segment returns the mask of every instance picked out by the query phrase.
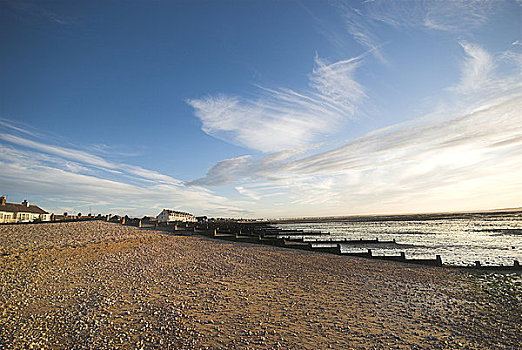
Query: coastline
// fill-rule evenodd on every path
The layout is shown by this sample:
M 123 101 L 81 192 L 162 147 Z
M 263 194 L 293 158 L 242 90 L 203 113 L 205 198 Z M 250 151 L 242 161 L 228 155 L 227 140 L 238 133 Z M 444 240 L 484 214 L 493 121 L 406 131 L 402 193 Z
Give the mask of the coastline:
M 516 348 L 521 340 L 520 298 L 507 301 L 502 295 L 492 295 L 480 279 L 458 271 L 377 261 L 275 247 L 215 240 L 198 236 L 173 236 L 160 232 L 98 221 L 94 222 L 62 223 L 0 227 L 0 345 L 12 348 L 83 348 L 278 348 L 425 348 Z

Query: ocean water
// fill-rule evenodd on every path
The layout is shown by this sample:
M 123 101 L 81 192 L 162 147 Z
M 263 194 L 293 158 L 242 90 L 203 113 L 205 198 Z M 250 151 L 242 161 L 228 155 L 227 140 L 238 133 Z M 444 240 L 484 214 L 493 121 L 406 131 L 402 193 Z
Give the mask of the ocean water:
M 377 238 L 381 241 L 392 241 L 394 238 L 397 244 L 373 244 L 357 245 L 341 244 L 341 250 L 350 252 L 365 251 L 371 248 L 374 255 L 398 255 L 401 251 L 405 252 L 407 258 L 435 258 L 435 255 L 441 255 L 443 263 L 457 265 L 474 265 L 475 261 L 479 261 L 484 265 L 513 265 L 514 260 L 522 261 L 522 211 L 517 212 L 434 215 L 423 215 L 372 217 L 358 217 L 315 219 L 296 221 L 274 222 L 273 225 L 283 229 L 295 229 L 307 231 L 319 231 L 323 233 L 330 233 L 329 239 L 333 240 L 346 239 L 353 240 Z M 320 236 L 306 236 L 305 240 L 313 241 Z

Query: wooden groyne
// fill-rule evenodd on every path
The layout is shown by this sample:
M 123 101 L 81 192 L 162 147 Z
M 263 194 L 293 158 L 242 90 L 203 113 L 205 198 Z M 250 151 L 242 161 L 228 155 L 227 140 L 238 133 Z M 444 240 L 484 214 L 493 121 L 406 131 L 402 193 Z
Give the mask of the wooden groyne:
M 262 222 L 216 221 L 189 223 L 180 222 L 174 223 L 143 223 L 136 219 L 121 219 L 120 223 L 157 230 L 161 230 L 171 234 L 189 235 L 198 234 L 217 239 L 235 242 L 242 242 L 276 246 L 285 248 L 319 252 L 347 256 L 429 266 L 479 270 L 484 271 L 507 271 L 522 272 L 522 268 L 516 259 L 512 266 L 496 266 L 482 265 L 479 261 L 471 266 L 455 266 L 444 264 L 440 255 L 436 255 L 434 259 L 421 259 L 407 258 L 405 252 L 401 251 L 396 255 L 375 255 L 371 248 L 363 250 L 359 248 L 377 247 L 387 248 L 391 246 L 396 249 L 402 246 L 394 239 L 390 241 L 382 241 L 377 238 L 373 239 L 366 239 L 352 240 L 333 237 L 328 233 L 324 233 L 317 231 L 287 230 L 281 229 Z M 358 251 L 344 251 L 342 246 L 359 247 Z

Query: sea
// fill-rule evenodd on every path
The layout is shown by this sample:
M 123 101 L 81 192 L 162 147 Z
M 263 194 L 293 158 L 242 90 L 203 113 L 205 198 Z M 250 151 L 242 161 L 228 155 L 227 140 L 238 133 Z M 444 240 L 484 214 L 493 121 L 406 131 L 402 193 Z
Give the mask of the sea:
M 282 229 L 302 230 L 316 234 L 302 236 L 306 241 L 325 240 L 364 240 L 395 241 L 395 244 L 341 244 L 341 252 L 355 252 L 371 250 L 374 255 L 397 255 L 401 252 L 405 252 L 406 258 L 433 259 L 436 255 L 440 255 L 444 264 L 463 266 L 475 265 L 476 260 L 487 266 L 512 266 L 515 260 L 522 262 L 522 211 L 504 212 L 406 215 L 388 216 L 356 216 L 339 218 L 301 219 L 271 222 L 273 225 Z M 318 233 L 330 233 L 327 237 Z

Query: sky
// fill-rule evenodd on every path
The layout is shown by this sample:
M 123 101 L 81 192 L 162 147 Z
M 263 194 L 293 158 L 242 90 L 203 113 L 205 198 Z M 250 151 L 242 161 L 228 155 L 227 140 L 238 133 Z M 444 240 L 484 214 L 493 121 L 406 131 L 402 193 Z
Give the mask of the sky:
M 522 206 L 522 1 L 184 1 L 100 1 L 0 1 L 0 192 L 10 202 L 30 201 L 50 212 L 127 214 L 131 216 L 157 215 L 164 207 L 212 217 L 268 218 L 486 210 Z

